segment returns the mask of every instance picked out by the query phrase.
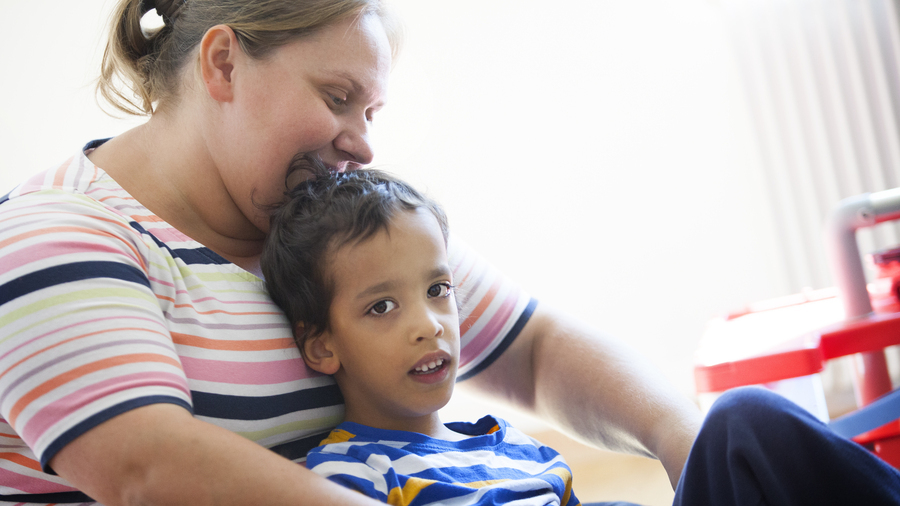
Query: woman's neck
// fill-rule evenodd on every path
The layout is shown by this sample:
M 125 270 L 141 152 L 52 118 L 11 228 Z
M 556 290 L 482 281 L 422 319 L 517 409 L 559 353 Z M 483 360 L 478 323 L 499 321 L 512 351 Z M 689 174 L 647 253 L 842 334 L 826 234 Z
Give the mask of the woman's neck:
M 91 162 L 106 172 L 133 197 L 150 211 L 183 233 L 239 266 L 258 275 L 258 259 L 265 235 L 244 216 L 226 191 L 211 157 L 204 150 L 202 142 L 183 113 L 173 117 L 157 113 L 146 123 L 123 133 L 99 147 L 88 155 Z

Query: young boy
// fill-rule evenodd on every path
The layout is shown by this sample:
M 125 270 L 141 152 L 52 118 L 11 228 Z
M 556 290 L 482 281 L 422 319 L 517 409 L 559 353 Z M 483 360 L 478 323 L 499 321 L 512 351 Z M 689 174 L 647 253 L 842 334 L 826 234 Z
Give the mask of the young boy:
M 451 398 L 458 366 L 460 342 L 458 311 L 447 250 L 447 221 L 441 209 L 403 182 L 379 171 L 367 170 L 336 174 L 314 167 L 312 177 L 291 191 L 289 202 L 275 213 L 261 263 L 269 292 L 286 313 L 302 355 L 310 368 L 334 377 L 345 399 L 345 420 L 307 458 L 307 467 L 327 478 L 389 504 L 403 505 L 448 504 L 547 504 L 576 505 L 571 472 L 561 456 L 498 419 L 487 416 L 475 423 L 441 423 L 438 412 Z

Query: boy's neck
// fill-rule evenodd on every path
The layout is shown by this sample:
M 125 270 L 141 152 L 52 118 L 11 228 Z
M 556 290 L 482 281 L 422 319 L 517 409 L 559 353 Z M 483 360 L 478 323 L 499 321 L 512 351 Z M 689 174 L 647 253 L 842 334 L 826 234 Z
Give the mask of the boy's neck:
M 442 423 L 438 411 L 425 416 L 410 418 L 389 418 L 357 414 L 347 405 L 345 420 L 377 429 L 402 431 L 422 434 L 432 438 L 450 441 L 458 441 L 468 439 L 467 435 L 456 432 L 448 428 Z

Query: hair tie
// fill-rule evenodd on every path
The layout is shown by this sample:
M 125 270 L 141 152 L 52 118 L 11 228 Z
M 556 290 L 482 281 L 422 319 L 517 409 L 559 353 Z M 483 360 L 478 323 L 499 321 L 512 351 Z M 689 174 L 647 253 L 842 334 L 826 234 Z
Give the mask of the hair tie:
M 142 5 L 142 11 L 146 13 L 148 10 L 155 9 L 157 14 L 162 18 L 166 24 L 172 24 L 186 6 L 186 0 L 143 0 Z

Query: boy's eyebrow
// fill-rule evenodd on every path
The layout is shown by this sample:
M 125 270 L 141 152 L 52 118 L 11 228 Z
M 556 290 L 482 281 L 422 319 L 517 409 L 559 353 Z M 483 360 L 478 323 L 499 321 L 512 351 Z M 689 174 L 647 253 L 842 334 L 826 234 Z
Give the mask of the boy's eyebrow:
M 359 293 L 356 297 L 356 299 L 362 299 L 367 298 L 375 294 L 381 293 L 396 288 L 397 284 L 395 281 L 389 280 L 371 286 Z M 437 277 L 448 276 L 452 273 L 449 267 L 445 264 L 437 267 L 430 271 L 428 275 L 428 279 L 439 278 Z
M 361 292 L 356 296 L 356 299 L 363 299 L 382 292 L 387 291 L 395 287 L 396 283 L 393 281 L 386 281 L 374 285 L 369 287 Z
M 443 264 L 433 269 L 429 275 L 429 279 L 431 279 L 443 276 L 449 276 L 451 273 L 449 266 L 445 264 Z

